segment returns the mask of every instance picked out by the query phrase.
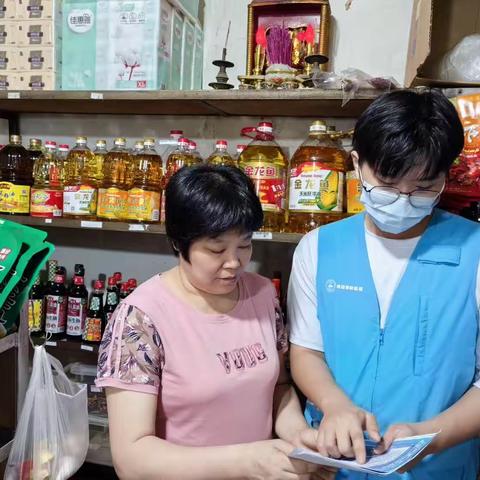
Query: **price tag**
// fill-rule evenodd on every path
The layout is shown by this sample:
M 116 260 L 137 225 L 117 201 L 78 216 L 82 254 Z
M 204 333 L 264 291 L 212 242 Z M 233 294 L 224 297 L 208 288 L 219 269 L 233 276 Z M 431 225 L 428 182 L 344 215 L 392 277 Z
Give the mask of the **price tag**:
M 20 99 L 20 92 L 8 92 L 7 97 L 9 99 Z
M 52 219 L 50 218 L 46 218 L 45 221 L 46 224 L 50 224 L 52 223 Z
M 147 226 L 142 224 L 129 224 L 129 231 L 145 231 Z
M 97 92 L 91 92 L 90 98 L 93 100 L 103 100 L 103 93 Z
M 80 348 L 82 349 L 80 350 L 83 350 L 93 352 L 94 350 L 93 346 L 87 345 L 82 344 Z
M 53 347 L 57 347 L 57 342 L 53 341 L 47 341 L 46 344 L 46 346 Z
M 254 232 L 252 236 L 252 239 L 255 240 L 272 240 L 273 238 L 273 236 L 272 232 Z
M 91 221 L 81 221 L 81 227 L 84 228 L 89 228 L 102 229 L 103 227 L 103 222 Z

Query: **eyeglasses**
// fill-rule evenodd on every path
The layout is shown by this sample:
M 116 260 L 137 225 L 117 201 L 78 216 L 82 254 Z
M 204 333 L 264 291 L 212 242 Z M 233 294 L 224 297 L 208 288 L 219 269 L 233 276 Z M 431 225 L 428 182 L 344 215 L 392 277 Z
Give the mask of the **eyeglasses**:
M 383 186 L 378 186 L 366 187 L 360 172 L 360 179 L 362 183 L 362 187 L 369 196 L 370 201 L 375 205 L 380 206 L 385 206 L 395 203 L 402 195 L 407 196 L 410 203 L 413 207 L 422 208 L 428 208 L 434 206 L 439 199 L 445 187 L 445 183 L 440 191 L 432 190 L 417 189 L 410 192 L 401 192 L 397 187 Z

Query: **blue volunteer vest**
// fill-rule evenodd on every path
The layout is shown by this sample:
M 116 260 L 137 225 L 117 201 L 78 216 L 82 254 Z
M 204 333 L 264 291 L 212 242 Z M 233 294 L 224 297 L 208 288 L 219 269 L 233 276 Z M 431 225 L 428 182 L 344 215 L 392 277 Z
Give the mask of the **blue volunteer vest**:
M 437 209 L 430 223 L 412 255 L 405 273 L 394 295 L 384 329 L 380 330 L 380 311 L 366 247 L 364 213 L 319 229 L 317 288 L 318 318 L 321 324 L 326 360 L 337 383 L 358 406 L 375 414 L 382 433 L 393 423 L 424 421 L 437 415 L 459 400 L 472 385 L 475 373 L 478 314 L 475 291 L 480 254 L 480 230 L 479 225 Z M 426 459 L 408 474 L 395 474 L 385 478 L 394 480 L 475 480 L 479 464 L 479 442 L 473 440 Z M 338 474 L 337 479 L 362 480 L 375 477 L 343 471 Z M 309 403 L 306 413 L 307 420 L 314 424 L 321 419 L 321 414 Z

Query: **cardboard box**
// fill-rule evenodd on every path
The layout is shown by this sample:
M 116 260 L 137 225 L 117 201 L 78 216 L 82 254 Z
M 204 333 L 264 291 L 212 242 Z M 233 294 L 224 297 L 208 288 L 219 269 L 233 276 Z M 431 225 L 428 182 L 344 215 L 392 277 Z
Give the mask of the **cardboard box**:
M 160 62 L 159 67 L 158 84 L 160 90 L 169 89 L 172 55 L 171 49 L 172 47 L 172 27 L 174 12 L 173 6 L 167 1 L 163 1 L 161 4 L 160 17 L 159 48 L 159 54 Z
M 21 20 L 40 20 L 53 19 L 55 14 L 54 0 L 17 0 L 16 7 L 15 18 Z M 62 0 L 57 0 L 60 2 Z
M 15 47 L 7 46 L 0 46 L 0 72 L 11 71 L 17 71 L 17 62 L 18 58 L 17 54 L 17 50 Z
M 169 89 L 174 90 L 179 90 L 181 87 L 182 63 L 183 41 L 183 27 L 184 21 L 183 17 L 179 12 L 175 10 L 173 15 L 172 30 L 172 43 L 171 50 L 172 58 L 171 63 L 170 82 Z
M 51 72 L 55 70 L 56 66 L 55 50 L 54 47 L 43 47 L 22 47 L 17 49 L 16 54 L 16 69 L 20 71 L 40 71 Z
M 0 0 L 0 20 L 4 20 L 15 19 L 16 17 L 16 0 Z
M 32 90 L 36 91 L 41 90 L 56 90 L 56 77 L 55 73 L 51 72 L 40 72 L 20 72 L 16 75 L 19 81 L 20 90 Z
M 203 65 L 204 43 L 204 38 L 203 31 L 198 25 L 196 28 L 195 43 L 194 56 L 194 60 L 192 76 L 192 89 L 197 90 L 201 90 L 203 82 Z
M 192 81 L 194 57 L 195 39 L 195 25 L 185 17 L 183 29 L 182 54 L 182 61 L 181 90 L 192 90 Z
M 17 22 L 11 21 L 5 21 L 0 24 L 0 44 L 5 46 L 10 45 L 17 45 L 18 41 L 17 36 L 18 30 L 18 26 Z
M 35 21 L 21 21 L 16 23 L 17 28 L 16 39 L 16 45 L 24 47 L 29 46 L 54 46 L 55 42 L 54 22 L 51 20 L 39 20 Z
M 0 71 L 0 91 L 11 90 L 21 90 L 20 78 L 17 72 L 4 71 Z

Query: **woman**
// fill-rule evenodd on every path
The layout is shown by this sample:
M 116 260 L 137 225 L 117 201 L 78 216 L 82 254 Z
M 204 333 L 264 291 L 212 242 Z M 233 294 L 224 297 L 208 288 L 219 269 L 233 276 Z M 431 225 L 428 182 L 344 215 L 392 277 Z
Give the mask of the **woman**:
M 288 381 L 284 365 L 287 340 L 279 307 L 270 281 L 258 275 L 245 272 L 252 255 L 252 233 L 261 227 L 263 219 L 261 206 L 249 178 L 236 168 L 202 166 L 181 170 L 170 180 L 166 193 L 166 230 L 175 254 L 179 259 L 178 266 L 145 282 L 117 308 L 106 330 L 100 352 L 97 386 L 106 387 L 112 452 L 115 468 L 122 479 L 273 479 L 307 479 L 315 467 L 289 459 L 288 455 L 294 447 L 302 445 L 301 437 L 308 443 L 310 436 L 296 396 Z M 329 478 L 330 472 L 324 471 L 318 478 Z M 281 439 L 272 440 L 272 431 Z

